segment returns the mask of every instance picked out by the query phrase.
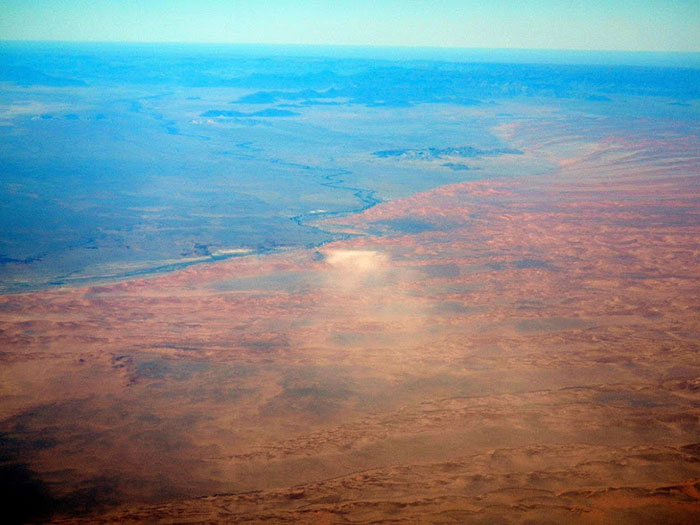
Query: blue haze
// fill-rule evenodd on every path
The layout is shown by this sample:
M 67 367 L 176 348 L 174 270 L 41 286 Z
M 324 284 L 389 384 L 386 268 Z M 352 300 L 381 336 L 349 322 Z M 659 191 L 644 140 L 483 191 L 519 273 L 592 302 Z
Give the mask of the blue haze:
M 315 226 L 314 219 L 351 213 L 380 202 L 460 180 L 509 175 L 490 168 L 486 157 L 517 154 L 480 124 L 466 118 L 454 125 L 436 107 L 458 112 L 517 100 L 535 107 L 544 103 L 578 106 L 593 114 L 608 115 L 625 110 L 620 101 L 636 100 L 628 115 L 696 119 L 700 87 L 699 54 L 546 52 L 289 46 L 1 43 L 0 47 L 0 291 L 15 291 L 167 271 L 193 263 L 239 255 L 241 249 L 259 253 L 319 245 L 347 235 Z M 525 166 L 518 172 L 532 176 L 545 166 Z

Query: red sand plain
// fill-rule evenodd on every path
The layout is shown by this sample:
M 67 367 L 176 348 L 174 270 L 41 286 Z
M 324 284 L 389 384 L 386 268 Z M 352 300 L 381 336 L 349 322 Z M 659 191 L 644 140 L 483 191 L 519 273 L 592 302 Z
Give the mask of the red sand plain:
M 55 521 L 199 523 L 210 522 L 375 523 L 697 523 L 700 516 L 700 143 L 671 122 L 620 130 L 612 120 L 585 118 L 525 121 L 496 129 L 509 144 L 556 166 L 549 173 L 529 179 L 504 179 L 453 184 L 318 225 L 367 235 L 310 250 L 246 257 L 198 266 L 167 275 L 111 284 L 0 297 L 1 433 L 20 444 L 20 458 L 59 503 Z M 391 225 L 411 225 L 401 234 Z

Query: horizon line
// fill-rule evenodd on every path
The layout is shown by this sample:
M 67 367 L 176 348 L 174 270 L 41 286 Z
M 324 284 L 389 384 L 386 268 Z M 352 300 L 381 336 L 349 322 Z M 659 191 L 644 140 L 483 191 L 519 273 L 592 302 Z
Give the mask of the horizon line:
M 569 48 L 519 47 L 494 47 L 460 46 L 419 45 L 397 44 L 340 44 L 272 42 L 241 42 L 203 41 L 180 41 L 176 40 L 166 41 L 130 40 L 63 40 L 41 39 L 0 39 L 0 44 L 25 43 L 68 44 L 100 44 L 131 45 L 181 45 L 204 46 L 254 46 L 312 48 L 378 49 L 419 50 L 464 51 L 497 51 L 520 52 L 556 52 L 579 53 L 618 53 L 641 54 L 700 55 L 700 49 L 694 50 L 625 49 L 591 49 Z
M 437 46 L 377 45 L 342 44 L 256 43 L 165 41 L 59 40 L 0 40 L 0 51 L 7 53 L 37 52 L 70 53 L 74 50 L 101 52 L 117 52 L 142 53 L 146 51 L 165 53 L 226 53 L 250 57 L 271 55 L 294 58 L 326 58 L 350 60 L 412 61 L 417 62 L 491 64 L 527 64 L 531 65 L 653 67 L 700 70 L 700 51 L 611 50 L 532 48 L 443 47 Z

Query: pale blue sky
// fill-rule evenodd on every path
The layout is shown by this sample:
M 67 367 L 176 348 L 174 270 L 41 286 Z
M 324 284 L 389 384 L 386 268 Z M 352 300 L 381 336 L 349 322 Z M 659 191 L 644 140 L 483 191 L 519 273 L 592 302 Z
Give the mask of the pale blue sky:
M 35 40 L 304 44 L 420 46 L 542 49 L 700 51 L 700 0 L 494 0 L 486 1 L 464 0 L 106 0 L 0 0 L 0 40 Z

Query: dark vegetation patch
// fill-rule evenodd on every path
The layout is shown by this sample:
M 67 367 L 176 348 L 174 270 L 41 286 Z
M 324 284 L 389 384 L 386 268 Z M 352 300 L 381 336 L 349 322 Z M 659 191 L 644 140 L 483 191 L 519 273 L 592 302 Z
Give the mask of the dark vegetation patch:
M 178 381 L 183 381 L 189 379 L 194 374 L 208 370 L 212 366 L 204 361 L 185 359 L 175 359 L 163 358 L 155 356 L 144 356 L 140 358 L 136 358 L 136 368 L 131 380 L 135 381 L 139 379 L 163 379 L 168 378 Z
M 270 334 L 272 335 L 251 336 L 241 339 L 237 343 L 252 352 L 258 354 L 275 353 L 287 349 L 291 347 L 288 337 L 282 334 Z
M 551 266 L 548 262 L 536 259 L 527 258 L 514 261 L 513 264 L 516 268 L 521 269 L 531 269 L 536 268 L 547 269 L 551 269 Z
M 523 152 L 519 150 L 511 148 L 495 148 L 486 150 L 473 147 L 474 146 L 460 146 L 456 147 L 440 148 L 433 147 L 418 149 L 411 149 L 411 148 L 391 150 L 385 150 L 374 152 L 375 156 L 381 158 L 397 158 L 405 160 L 430 160 L 441 159 L 445 157 L 477 158 L 482 157 L 491 157 L 509 154 L 521 155 Z
M 343 96 L 337 89 L 332 88 L 324 91 L 319 91 L 312 89 L 308 89 L 293 91 L 260 91 L 243 96 L 231 103 L 235 104 L 237 103 L 244 104 L 273 104 L 279 101 L 303 101 L 308 104 L 312 103 L 318 99 L 328 99 L 339 98 Z
M 455 163 L 449 162 L 447 163 L 443 163 L 442 166 L 446 167 L 454 171 L 466 171 L 478 169 L 480 168 L 473 168 L 465 164 L 461 163 Z
M 441 314 L 462 313 L 462 314 L 483 312 L 487 309 L 482 306 L 470 306 L 462 302 L 456 301 L 441 301 L 433 305 L 432 311 L 437 314 Z
M 348 369 L 342 366 L 302 366 L 289 369 L 280 383 L 283 391 L 272 398 L 262 407 L 261 411 L 265 416 L 292 415 L 303 417 L 322 418 L 334 417 L 348 402 L 357 399 L 356 387 L 348 375 Z
M 136 370 L 136 375 L 138 378 L 159 379 L 163 379 L 169 371 L 169 366 L 165 363 L 161 361 L 150 361 L 138 363 Z
M 423 220 L 406 217 L 404 218 L 390 219 L 372 222 L 371 225 L 375 227 L 387 228 L 388 229 L 395 232 L 409 234 L 414 234 L 439 230 L 437 226 L 431 222 Z
M 595 398 L 595 402 L 606 404 L 624 405 L 633 408 L 645 408 L 643 409 L 663 407 L 667 404 L 659 400 L 659 393 L 651 395 L 646 393 L 627 390 L 606 390 L 596 394 Z

